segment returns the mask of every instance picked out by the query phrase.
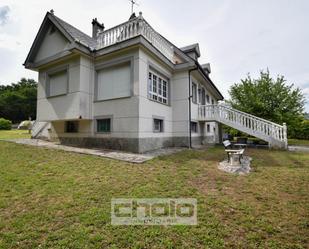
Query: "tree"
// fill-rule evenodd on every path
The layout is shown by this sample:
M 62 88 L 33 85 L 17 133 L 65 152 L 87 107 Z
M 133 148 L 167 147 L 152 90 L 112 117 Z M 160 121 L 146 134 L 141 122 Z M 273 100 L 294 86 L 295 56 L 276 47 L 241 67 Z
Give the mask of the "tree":
M 18 83 L 10 85 L 5 85 L 7 86 L 1 85 L 0 88 L 0 117 L 11 120 L 14 123 L 19 122 L 23 120 L 27 120 L 30 116 L 34 120 L 36 117 L 36 113 L 37 91 L 37 83 L 35 80 L 22 78 Z
M 289 136 L 295 137 L 298 129 L 304 119 L 304 106 L 305 100 L 300 88 L 294 88 L 294 84 L 288 85 L 283 76 L 278 76 L 275 79 L 270 76 L 269 69 L 265 72 L 261 70 L 259 79 L 252 79 L 249 75 L 239 83 L 234 84 L 229 91 L 231 98 L 230 102 L 233 107 L 240 110 L 251 114 L 274 122 L 280 124 L 287 123 Z

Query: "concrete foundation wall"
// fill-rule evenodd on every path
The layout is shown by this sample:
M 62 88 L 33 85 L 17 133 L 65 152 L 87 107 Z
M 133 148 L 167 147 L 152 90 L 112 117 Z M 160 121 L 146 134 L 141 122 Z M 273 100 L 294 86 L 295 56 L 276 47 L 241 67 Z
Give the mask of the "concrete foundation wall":
M 107 138 L 91 137 L 58 137 L 61 144 L 80 147 L 99 148 L 109 149 L 116 150 L 122 150 L 131 152 L 136 153 L 143 153 L 154 150 L 166 147 L 188 147 L 188 137 L 166 137 L 158 138 L 160 137 L 146 138 L 121 138 L 111 137 Z

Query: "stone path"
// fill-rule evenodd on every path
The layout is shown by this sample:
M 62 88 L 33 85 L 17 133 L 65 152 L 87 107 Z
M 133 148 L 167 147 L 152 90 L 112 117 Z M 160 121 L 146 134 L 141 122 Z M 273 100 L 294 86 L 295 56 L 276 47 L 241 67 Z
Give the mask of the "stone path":
M 295 146 L 291 145 L 293 146 L 288 146 L 288 150 L 291 151 L 296 151 L 305 152 L 309 152 L 309 146 Z
M 237 165 L 232 165 L 226 160 L 223 161 L 219 163 L 218 168 L 219 169 L 226 172 L 231 173 L 238 174 L 242 175 L 249 174 L 251 170 L 250 163 L 252 159 L 253 158 L 251 158 L 247 156 L 243 156 L 243 159 L 241 159 L 241 164 L 238 163 Z
M 142 154 L 138 154 L 126 152 L 109 150 L 99 149 L 82 148 L 70 146 L 62 145 L 55 143 L 37 139 L 13 139 L 11 140 L 3 140 L 6 141 L 13 142 L 19 144 L 23 144 L 32 146 L 43 147 L 52 149 L 56 149 L 65 151 L 78 153 L 83 154 L 93 155 L 103 157 L 124 161 L 134 163 L 142 163 L 152 159 L 158 156 L 167 155 L 173 154 L 181 151 L 186 148 L 166 148 L 153 151 Z

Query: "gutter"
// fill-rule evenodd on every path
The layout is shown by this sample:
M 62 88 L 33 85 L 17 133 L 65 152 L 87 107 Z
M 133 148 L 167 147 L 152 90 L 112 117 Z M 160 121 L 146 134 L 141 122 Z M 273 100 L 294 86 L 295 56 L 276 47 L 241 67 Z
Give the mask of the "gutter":
M 189 103 L 189 146 L 188 146 L 190 150 L 192 147 L 192 139 L 191 122 L 191 101 L 192 97 L 191 90 L 191 72 L 199 69 L 197 65 L 196 66 L 196 67 L 189 70 L 188 73 L 189 83 L 188 81 L 189 89 L 189 95 L 188 99 Z

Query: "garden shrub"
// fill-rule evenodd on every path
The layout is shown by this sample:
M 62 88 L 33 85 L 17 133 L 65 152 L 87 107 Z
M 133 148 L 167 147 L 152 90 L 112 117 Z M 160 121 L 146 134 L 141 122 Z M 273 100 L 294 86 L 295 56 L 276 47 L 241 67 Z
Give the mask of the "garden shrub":
M 12 122 L 9 120 L 2 118 L 0 118 L 0 130 L 11 130 L 12 126 Z

